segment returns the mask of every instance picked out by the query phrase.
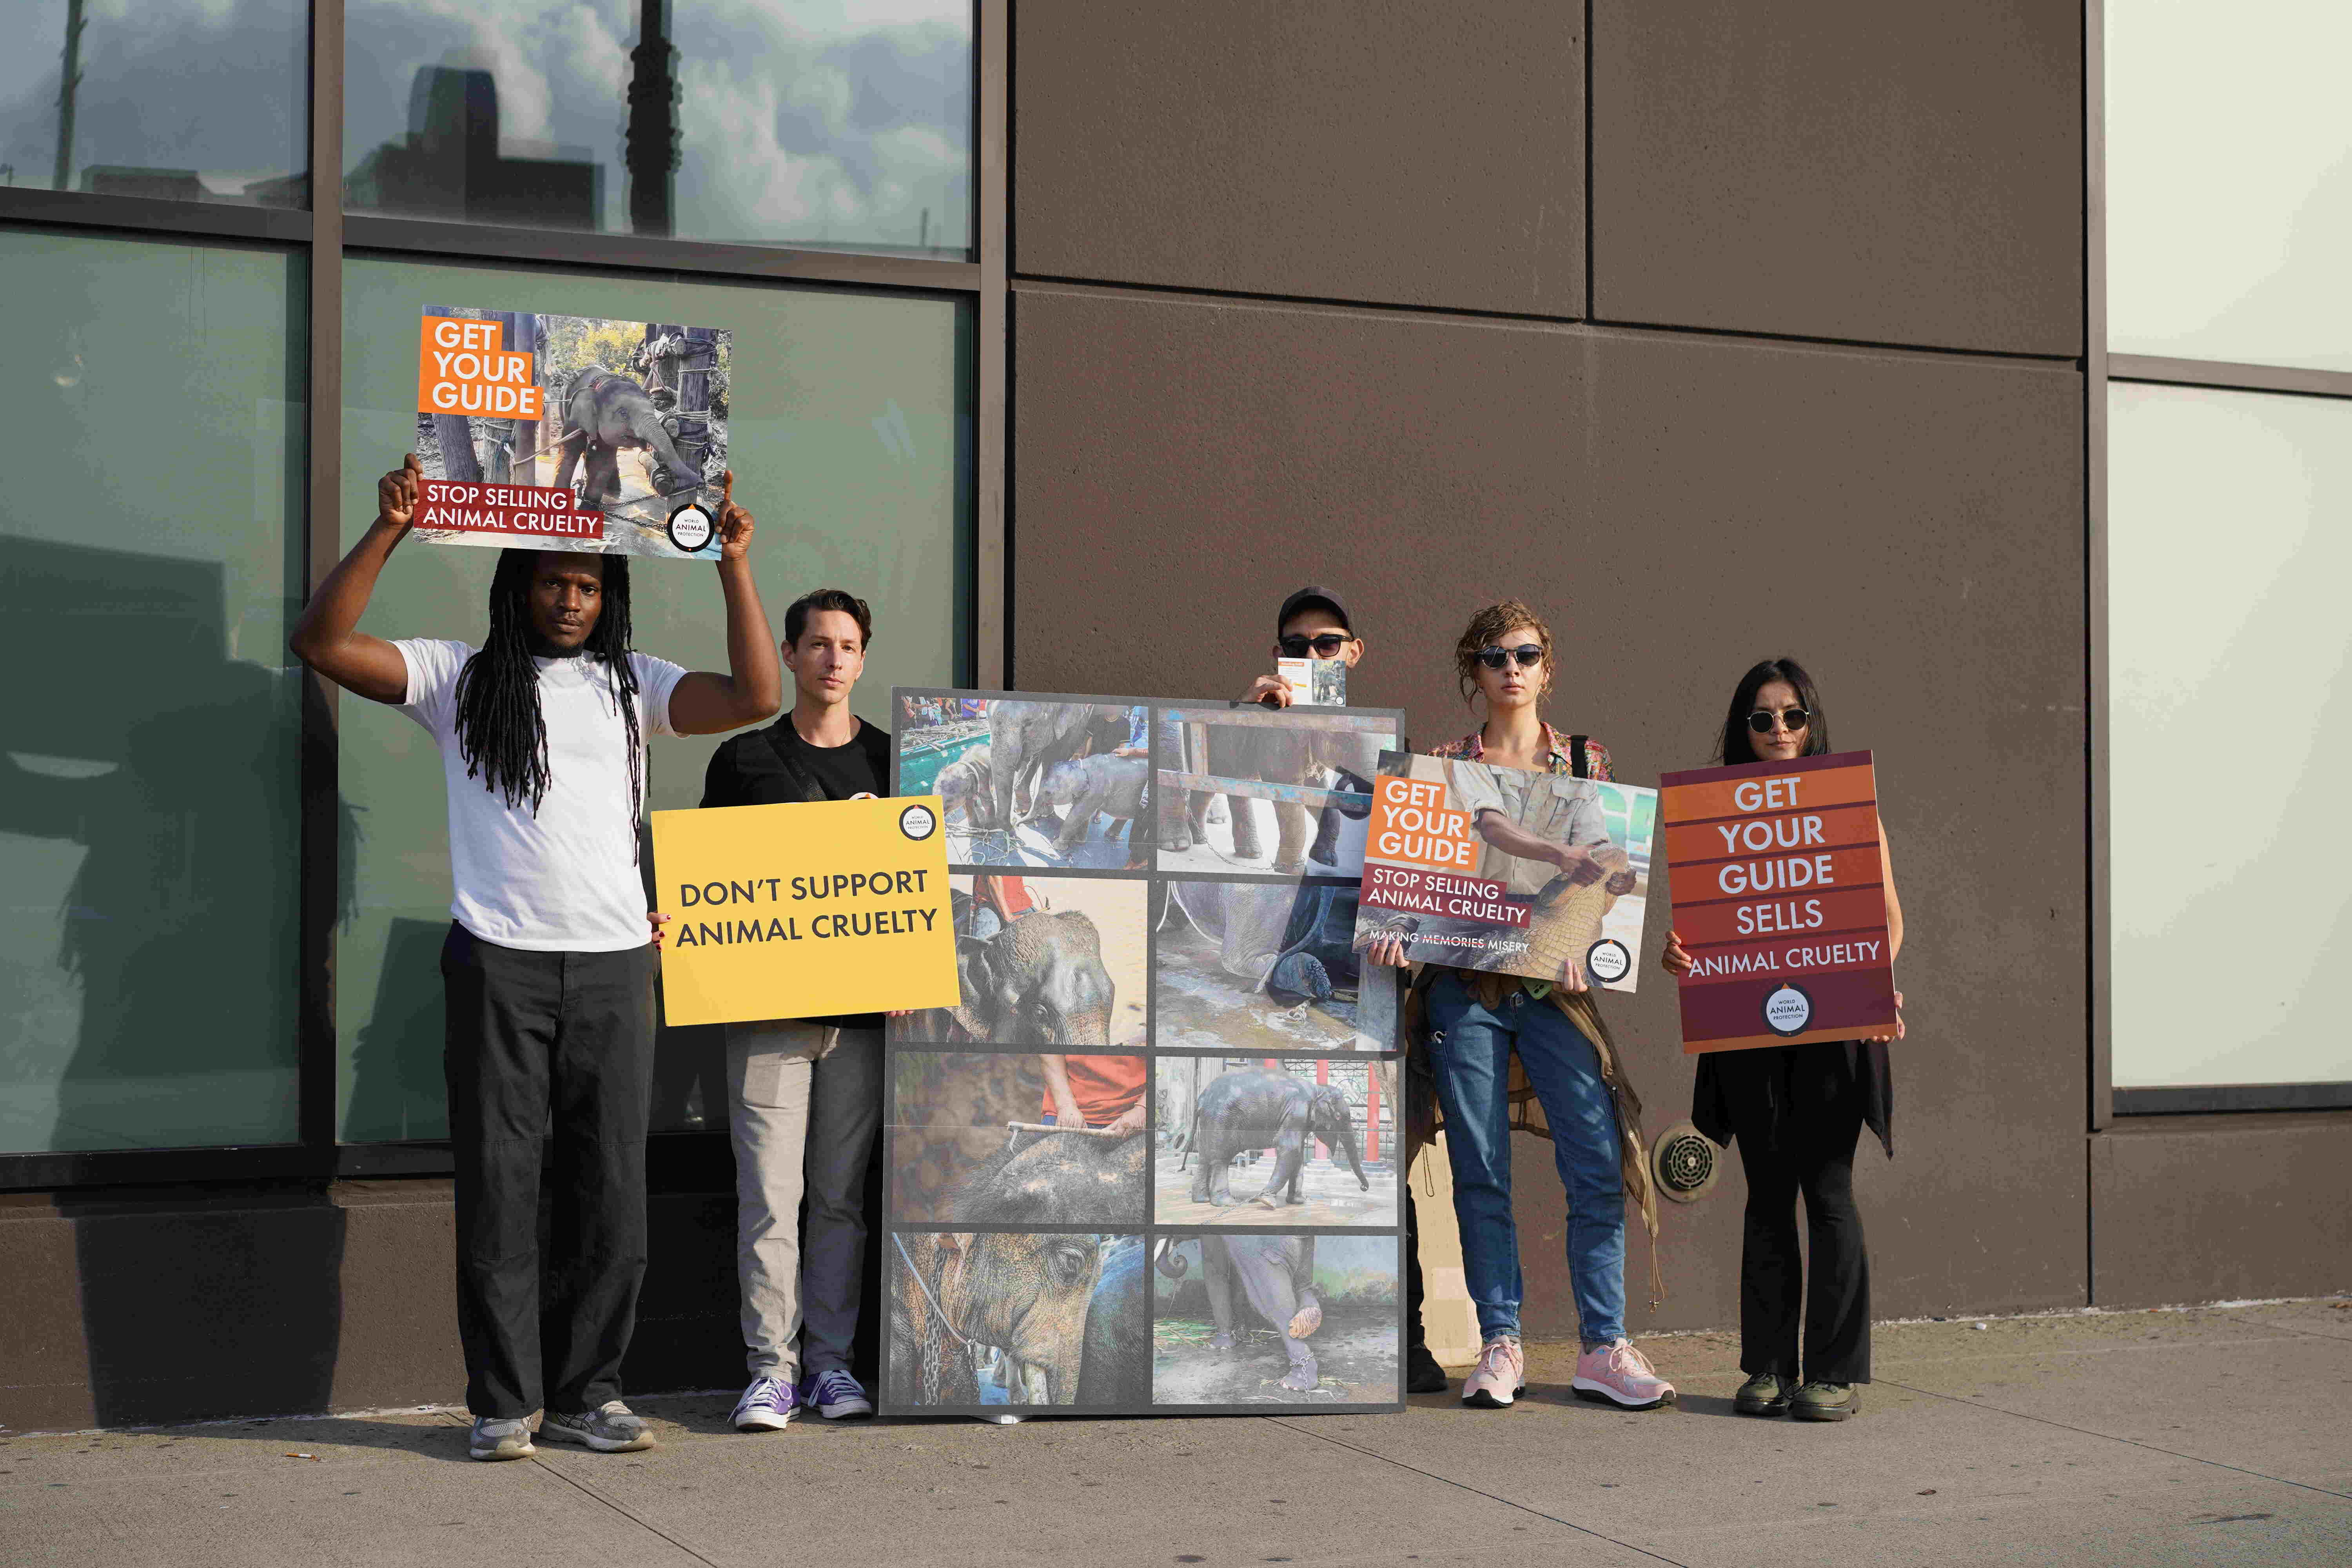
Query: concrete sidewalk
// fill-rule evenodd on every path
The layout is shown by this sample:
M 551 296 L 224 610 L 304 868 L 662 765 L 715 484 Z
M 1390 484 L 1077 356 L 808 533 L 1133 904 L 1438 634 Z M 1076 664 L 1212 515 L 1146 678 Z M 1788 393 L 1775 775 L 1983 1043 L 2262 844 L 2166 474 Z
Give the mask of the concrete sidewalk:
M 1683 1390 L 1678 1409 L 1624 1415 L 1568 1399 L 1570 1347 L 1531 1346 L 1529 1396 L 1510 1413 L 1465 1411 L 1451 1394 L 1422 1398 L 1403 1415 L 860 1425 L 740 1436 L 725 1425 L 729 1398 L 688 1395 L 639 1399 L 664 1440 L 656 1451 L 612 1458 L 548 1446 L 536 1462 L 483 1466 L 465 1458 L 462 1413 L 434 1411 L 69 1436 L 0 1436 L 0 1564 L 443 1565 L 478 1561 L 669 1565 L 824 1564 L 1385 1563 L 1530 1561 L 1580 1565 L 2073 1563 L 2308 1564 L 2352 1563 L 2352 1300 L 2160 1312 L 1883 1326 L 1863 1416 L 1840 1426 L 1734 1418 L 1736 1342 L 1721 1334 L 1653 1341 L 1655 1360 Z

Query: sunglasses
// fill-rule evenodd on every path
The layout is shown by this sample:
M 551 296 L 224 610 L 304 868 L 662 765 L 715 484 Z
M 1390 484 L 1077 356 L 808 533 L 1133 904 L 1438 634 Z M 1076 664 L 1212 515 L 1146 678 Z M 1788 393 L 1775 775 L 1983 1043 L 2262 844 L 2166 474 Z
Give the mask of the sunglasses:
M 1278 646 L 1283 656 L 1290 658 L 1302 658 L 1309 655 L 1320 658 L 1334 658 L 1351 637 L 1343 634 L 1326 633 L 1312 637 L 1301 636 L 1282 637 L 1278 640 Z
M 1803 707 L 1793 707 L 1775 712 L 1765 710 L 1753 710 L 1748 715 L 1747 721 L 1750 730 L 1759 735 L 1771 733 L 1778 725 L 1783 725 L 1791 733 L 1807 729 L 1811 715 Z
M 1527 643 L 1509 649 L 1491 645 L 1479 650 L 1475 658 L 1488 669 L 1500 670 L 1514 658 L 1520 667 L 1532 667 L 1543 662 L 1545 651 L 1539 644 Z

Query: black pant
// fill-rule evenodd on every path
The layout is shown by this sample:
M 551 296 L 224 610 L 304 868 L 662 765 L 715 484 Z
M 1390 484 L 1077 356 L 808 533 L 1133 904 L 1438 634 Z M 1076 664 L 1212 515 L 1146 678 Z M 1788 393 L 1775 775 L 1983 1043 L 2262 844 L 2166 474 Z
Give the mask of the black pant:
M 1422 1318 L 1423 1293 L 1423 1273 L 1418 1258 L 1418 1230 L 1417 1215 L 1408 1168 L 1400 1173 L 1404 1191 L 1404 1245 L 1406 1277 L 1406 1348 L 1425 1345 L 1425 1333 Z
M 467 1405 L 473 1415 L 511 1419 L 541 1409 L 577 1414 L 620 1396 L 619 1368 L 630 1339 L 647 1256 L 645 1158 L 654 1052 L 654 951 L 650 946 L 611 952 L 533 952 L 495 946 L 453 923 L 440 960 L 447 994 L 445 1066 L 455 1166 L 458 1325 L 468 1373 Z M 540 1227 L 543 1157 L 548 1179 L 545 1256 Z
M 1862 1225 L 1853 1193 L 1853 1163 L 1862 1120 L 1858 1105 L 1850 1101 L 1784 1121 L 1772 1145 L 1743 1134 L 1737 1139 L 1748 1184 L 1741 1271 L 1741 1367 L 1749 1375 L 1769 1372 L 1798 1380 L 1800 1300 L 1803 1296 L 1803 1379 L 1839 1384 L 1870 1382 L 1868 1269 Z M 1805 1291 L 1794 1205 L 1802 1194 L 1811 1278 L 1810 1292 Z

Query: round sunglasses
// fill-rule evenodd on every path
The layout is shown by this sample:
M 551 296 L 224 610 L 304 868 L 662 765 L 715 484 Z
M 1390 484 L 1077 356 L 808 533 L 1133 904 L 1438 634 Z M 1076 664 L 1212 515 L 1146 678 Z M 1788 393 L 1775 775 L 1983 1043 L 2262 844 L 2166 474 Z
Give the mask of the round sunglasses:
M 1479 650 L 1475 658 L 1488 669 L 1499 670 L 1515 658 L 1521 667 L 1531 667 L 1541 663 L 1545 656 L 1544 650 L 1539 644 L 1529 643 L 1508 648 L 1491 645 Z
M 1808 729 L 1811 714 L 1803 707 L 1792 707 L 1777 712 L 1767 710 L 1755 710 L 1748 715 L 1747 721 L 1750 730 L 1759 735 L 1771 733 L 1778 724 L 1783 724 L 1790 733 Z
M 1351 637 L 1343 634 L 1326 633 L 1312 637 L 1301 636 L 1282 637 L 1277 640 L 1281 654 L 1289 658 L 1304 658 L 1310 654 L 1317 658 L 1329 658 L 1335 657 Z

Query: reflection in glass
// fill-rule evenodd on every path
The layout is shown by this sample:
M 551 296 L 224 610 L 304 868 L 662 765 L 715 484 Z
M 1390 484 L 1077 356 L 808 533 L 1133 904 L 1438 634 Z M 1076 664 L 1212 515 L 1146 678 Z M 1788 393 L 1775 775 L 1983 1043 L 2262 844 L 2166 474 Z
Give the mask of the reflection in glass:
M 2352 770 L 2352 632 L 2343 610 L 2343 584 L 2352 578 L 2352 402 L 2116 383 L 2109 386 L 2109 739 L 2114 1082 L 2118 1088 L 2352 1081 L 2352 1042 L 2341 1022 L 2339 979 L 2352 965 L 2352 897 L 2340 872 L 2352 859 L 2342 782 Z M 2225 989 L 2227 1003 L 2196 1006 L 2181 981 L 2193 974 Z
M 605 320 L 704 322 L 734 333 L 725 406 L 735 495 L 758 519 L 751 560 L 772 626 L 797 595 L 823 585 L 846 587 L 874 605 L 876 637 L 853 704 L 867 720 L 887 724 L 890 687 L 950 685 L 969 640 L 968 316 L 956 303 L 734 284 L 660 283 L 535 269 L 472 269 L 352 258 L 345 267 L 343 514 L 347 546 L 373 517 L 375 480 L 415 442 L 419 304 L 440 301 Z M 341 791 L 361 831 L 342 884 L 352 913 L 336 936 L 340 1136 L 352 1142 L 445 1137 L 439 954 L 450 902 L 442 765 L 425 732 L 389 708 L 347 698 L 338 710 Z M 379 636 L 480 639 L 494 551 L 410 541 L 389 563 L 362 627 Z M 632 609 L 637 647 L 695 668 L 726 668 L 718 582 L 707 563 L 635 562 Z M 656 1130 L 722 1129 L 727 1114 L 719 1029 L 663 1031 L 653 1121 Z M 659 810 L 698 805 L 709 757 L 723 736 L 652 741 L 647 805 Z M 487 453 L 492 432 L 474 432 Z
M 0 184 L 113 195 L 297 207 L 307 206 L 308 5 L 301 0 L 33 0 L 10 6 L 9 48 L 0 52 Z
M 18 460 L 0 504 L 0 658 L 14 671 L 0 747 L 0 1153 L 291 1142 L 296 1135 L 299 683 L 284 646 L 298 581 L 302 363 L 299 262 L 279 254 L 0 231 L 0 332 L 30 373 L 15 377 L 9 424 Z
M 971 0 L 489 0 L 460 8 L 428 0 L 348 0 L 345 203 L 354 210 L 480 223 L 961 258 L 970 247 Z

